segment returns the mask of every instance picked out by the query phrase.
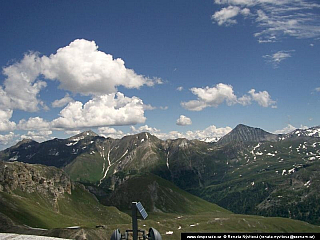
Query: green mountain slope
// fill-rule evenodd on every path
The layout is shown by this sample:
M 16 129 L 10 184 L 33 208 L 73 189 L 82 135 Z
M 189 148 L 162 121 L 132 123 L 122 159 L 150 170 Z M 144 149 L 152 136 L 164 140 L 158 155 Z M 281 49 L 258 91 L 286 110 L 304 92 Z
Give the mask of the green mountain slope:
M 103 206 L 80 184 L 73 184 L 63 171 L 54 167 L 17 163 L 0 162 L 0 224 L 0 231 L 80 239 L 105 239 L 111 236 L 113 230 L 119 228 L 123 232 L 131 227 L 130 217 L 116 208 Z M 148 212 L 150 216 L 144 221 L 139 220 L 140 229 L 148 230 L 150 226 L 160 231 L 164 239 L 180 239 L 180 232 L 320 232 L 320 227 L 298 221 L 287 219 L 242 215 L 238 215 L 190 194 L 178 188 L 170 182 L 152 174 L 137 174 L 126 178 L 112 193 L 108 198 L 100 198 L 120 208 L 126 212 L 130 211 L 131 201 L 141 201 Z M 81 227 L 68 228 L 76 225 Z M 98 224 L 101 228 L 95 228 Z
M 207 186 L 201 189 L 194 189 L 192 192 L 207 200 L 211 201 L 236 213 L 259 214 L 267 216 L 280 216 L 293 218 L 311 222 L 316 224 L 320 224 L 319 183 L 320 179 L 319 162 L 319 149 L 320 143 L 318 138 L 295 138 L 293 139 L 287 139 L 274 143 L 267 142 L 251 145 L 239 152 L 234 161 L 228 163 L 229 169 L 226 173 L 222 183 Z
M 11 219 L 16 224 L 39 228 L 63 228 L 73 226 L 77 226 L 92 227 L 98 225 L 121 223 L 128 223 L 130 220 L 129 216 L 120 212 L 114 207 L 107 207 L 100 204 L 94 196 L 85 189 L 82 185 L 71 183 L 67 176 L 60 170 L 53 167 L 49 167 L 38 165 L 31 165 L 19 163 L 5 163 L 0 160 L 0 172 L 2 173 L 0 179 L 0 212 Z
M 142 175 L 136 175 L 131 177 L 123 183 L 107 198 L 103 201 L 108 205 L 115 206 L 121 210 L 126 211 L 131 209 L 131 202 L 136 201 L 140 201 L 148 212 L 195 214 L 206 212 L 207 213 L 232 213 L 214 204 L 210 203 L 202 199 L 180 189 L 170 182 L 152 174 L 144 174 Z
M 24 141 L 11 148 L 0 152 L 0 158 L 9 162 L 18 161 L 58 166 L 66 171 L 72 180 L 103 188 L 105 192 L 114 191 L 127 179 L 137 174 L 151 173 L 170 181 L 180 188 L 197 195 L 204 199 L 217 204 L 236 213 L 251 214 L 261 214 L 267 216 L 283 216 L 308 221 L 319 225 L 319 198 L 320 194 L 318 190 L 320 152 L 319 127 L 302 130 L 297 130 L 287 135 L 277 135 L 269 133 L 261 129 L 240 125 L 216 143 L 208 143 L 195 140 L 179 139 L 163 141 L 148 133 L 143 133 L 127 136 L 121 139 L 115 139 L 100 137 L 92 132 L 86 132 L 64 140 L 54 139 L 41 144 L 31 141 Z

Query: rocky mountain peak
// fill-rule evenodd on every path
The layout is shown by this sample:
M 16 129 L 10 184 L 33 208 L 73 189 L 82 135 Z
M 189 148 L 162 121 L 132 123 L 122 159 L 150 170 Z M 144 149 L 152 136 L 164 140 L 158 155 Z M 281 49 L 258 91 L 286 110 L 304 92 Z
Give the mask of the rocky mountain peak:
M 239 124 L 229 133 L 223 137 L 218 141 L 218 144 L 224 145 L 233 142 L 256 142 L 273 141 L 277 141 L 278 137 L 278 136 L 265 131 L 259 128 L 250 127 L 243 124 Z
M 79 135 L 82 136 L 89 136 L 93 137 L 100 136 L 91 130 L 87 130 L 89 131 L 85 131 L 79 134 L 78 137 Z
M 31 139 L 24 139 L 20 141 L 18 143 L 12 147 L 13 148 L 19 148 L 20 146 L 34 144 L 35 144 L 39 143 Z
M 78 140 L 83 139 L 87 137 L 95 137 L 100 136 L 91 130 L 88 130 L 76 135 L 69 138 L 69 140 L 73 140 L 74 141 L 78 139 Z
M 135 144 L 138 142 L 141 143 L 149 141 L 154 142 L 159 141 L 159 139 L 155 136 L 151 134 L 148 132 L 143 132 L 133 135 L 128 135 L 123 137 L 122 140 L 124 140 L 128 142 L 132 142 L 130 143 Z

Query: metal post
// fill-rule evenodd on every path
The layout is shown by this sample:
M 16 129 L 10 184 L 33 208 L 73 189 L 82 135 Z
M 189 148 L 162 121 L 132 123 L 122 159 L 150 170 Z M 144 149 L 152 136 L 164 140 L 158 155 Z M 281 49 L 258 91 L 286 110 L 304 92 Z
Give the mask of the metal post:
M 137 214 L 136 202 L 132 202 L 132 222 L 133 236 L 133 240 L 138 240 L 138 229 Z

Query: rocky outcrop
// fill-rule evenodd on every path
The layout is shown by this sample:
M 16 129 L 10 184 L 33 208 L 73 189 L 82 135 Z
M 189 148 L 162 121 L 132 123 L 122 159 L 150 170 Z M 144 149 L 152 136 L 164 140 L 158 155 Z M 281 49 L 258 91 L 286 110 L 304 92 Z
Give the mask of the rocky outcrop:
M 6 162 L 0 161 L 0 192 L 14 193 L 17 189 L 18 190 L 28 193 L 36 192 L 43 196 L 45 196 L 52 200 L 53 205 L 56 205 L 58 198 L 63 196 L 64 193 L 71 194 L 72 184 L 68 176 L 61 170 L 54 167 L 49 167 L 40 165 L 36 165 L 28 164 L 17 162 Z

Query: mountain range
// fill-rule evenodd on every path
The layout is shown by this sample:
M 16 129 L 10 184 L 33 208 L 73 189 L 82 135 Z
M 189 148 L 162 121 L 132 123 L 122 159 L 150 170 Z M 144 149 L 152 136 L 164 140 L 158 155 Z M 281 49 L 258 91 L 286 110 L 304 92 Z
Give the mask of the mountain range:
M 170 190 L 164 190 L 155 183 L 163 180 L 199 197 L 229 210 L 235 213 L 282 217 L 302 220 L 314 224 L 320 224 L 320 192 L 319 186 L 320 176 L 319 172 L 320 156 L 320 127 L 296 130 L 288 134 L 273 134 L 260 129 L 240 124 L 228 134 L 215 142 L 181 139 L 161 140 L 147 132 L 126 136 L 121 139 L 114 139 L 102 137 L 91 131 L 87 131 L 67 139 L 55 139 L 40 143 L 30 140 L 24 140 L 9 148 L 0 152 L 0 160 L 10 163 L 19 162 L 52 166 L 62 169 L 72 182 L 80 182 L 98 198 L 100 202 L 106 205 L 114 206 L 123 211 L 127 211 L 130 204 L 129 192 L 133 196 L 139 196 L 137 181 L 150 182 L 144 195 L 151 195 L 164 196 L 169 194 Z M 178 211 L 174 205 L 170 208 L 164 197 L 146 200 L 149 212 L 167 212 Z

